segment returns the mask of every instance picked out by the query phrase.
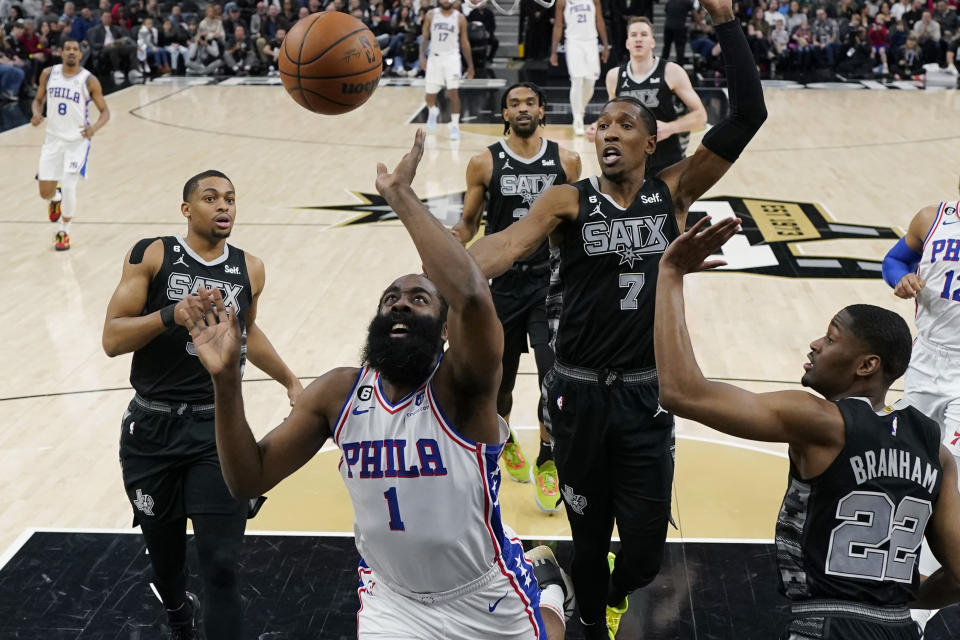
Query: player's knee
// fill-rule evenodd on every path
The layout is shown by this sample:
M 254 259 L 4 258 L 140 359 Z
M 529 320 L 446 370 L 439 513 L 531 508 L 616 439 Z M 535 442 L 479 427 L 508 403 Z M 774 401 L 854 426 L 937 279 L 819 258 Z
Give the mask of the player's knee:
M 56 183 L 48 183 L 40 182 L 39 185 L 39 195 L 42 199 L 46 200 L 50 200 L 54 195 L 56 191 Z
M 217 549 L 199 550 L 201 569 L 207 584 L 216 588 L 232 588 L 237 582 L 237 555 L 230 550 L 222 548 Z

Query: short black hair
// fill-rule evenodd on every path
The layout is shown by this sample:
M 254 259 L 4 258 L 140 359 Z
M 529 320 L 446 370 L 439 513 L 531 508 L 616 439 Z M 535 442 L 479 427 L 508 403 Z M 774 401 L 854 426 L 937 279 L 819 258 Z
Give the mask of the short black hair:
M 501 112 L 507 108 L 507 98 L 511 91 L 518 88 L 528 88 L 536 94 L 540 106 L 544 108 L 544 117 L 538 122 L 538 126 L 545 126 L 546 122 L 546 113 L 548 105 L 544 91 L 537 85 L 531 82 L 518 82 L 508 87 L 503 93 L 501 97 Z M 509 123 L 504 121 L 504 134 L 509 133 Z
M 905 373 L 910 361 L 912 346 L 912 338 L 906 321 L 898 314 L 878 306 L 867 304 L 853 304 L 842 309 L 851 320 L 850 330 L 872 352 L 879 356 L 881 360 L 884 380 L 886 384 L 890 384 Z
M 71 37 L 67 37 L 62 39 L 60 44 L 61 48 L 61 49 L 69 42 L 73 42 L 77 43 L 78 47 L 80 46 L 80 42 L 77 38 Z
M 188 202 L 191 197 L 198 187 L 200 180 L 210 177 L 220 177 L 225 179 L 232 183 L 229 177 L 220 171 L 211 169 L 200 173 L 190 178 L 185 184 L 183 188 L 183 202 Z
M 617 96 L 605 103 L 601 111 L 611 104 L 619 102 L 625 102 L 633 105 L 637 107 L 650 135 L 656 135 L 657 129 L 657 122 L 656 118 L 650 109 L 636 98 L 631 96 Z

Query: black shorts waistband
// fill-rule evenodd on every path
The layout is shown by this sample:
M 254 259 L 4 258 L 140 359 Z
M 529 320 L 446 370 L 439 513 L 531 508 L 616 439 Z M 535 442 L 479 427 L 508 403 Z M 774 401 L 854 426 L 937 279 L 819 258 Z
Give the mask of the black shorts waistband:
M 149 412 L 170 415 L 174 414 L 179 415 L 183 415 L 188 412 L 195 414 L 213 414 L 215 406 L 213 403 L 205 404 L 193 404 L 187 403 L 171 404 L 158 401 L 150 400 L 139 395 L 135 394 L 133 401 L 142 409 Z
M 610 368 L 598 369 L 590 369 L 571 366 L 556 360 L 553 369 L 557 375 L 575 381 L 611 386 L 618 382 L 629 385 L 636 384 L 649 384 L 658 382 L 656 367 L 630 370 L 619 370 Z
M 909 623 L 911 619 L 910 610 L 905 606 L 879 606 L 849 601 L 837 600 L 807 600 L 809 601 L 795 602 L 791 603 L 791 614 L 798 617 L 815 616 L 834 616 L 859 619 L 873 622 L 893 624 Z

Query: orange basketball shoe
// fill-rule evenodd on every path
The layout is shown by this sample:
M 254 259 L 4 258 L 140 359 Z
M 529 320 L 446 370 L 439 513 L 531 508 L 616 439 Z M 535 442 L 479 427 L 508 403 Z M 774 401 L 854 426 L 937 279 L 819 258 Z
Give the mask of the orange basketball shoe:
M 68 234 L 64 231 L 58 231 L 55 237 L 55 249 L 58 251 L 65 251 L 70 249 L 70 239 Z

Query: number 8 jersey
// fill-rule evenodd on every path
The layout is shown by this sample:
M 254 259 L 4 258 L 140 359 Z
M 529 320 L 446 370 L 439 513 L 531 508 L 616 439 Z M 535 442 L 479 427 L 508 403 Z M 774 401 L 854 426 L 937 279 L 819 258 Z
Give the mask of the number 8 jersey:
M 78 141 L 82 139 L 81 131 L 88 123 L 88 106 L 91 99 L 86 83 L 91 73 L 83 68 L 74 75 L 68 77 L 63 74 L 63 65 L 59 64 L 52 67 L 47 79 L 47 95 L 46 134 L 47 138 L 53 137 L 67 141 Z
M 845 424 L 845 447 L 824 472 L 813 479 L 802 479 L 791 458 L 788 487 L 776 526 L 777 557 L 782 593 L 793 600 L 830 599 L 880 606 L 902 606 L 914 600 L 919 586 L 918 557 L 924 532 L 941 489 L 942 469 L 939 461 L 940 431 L 936 423 L 903 402 L 877 413 L 864 398 L 847 398 L 837 402 Z

